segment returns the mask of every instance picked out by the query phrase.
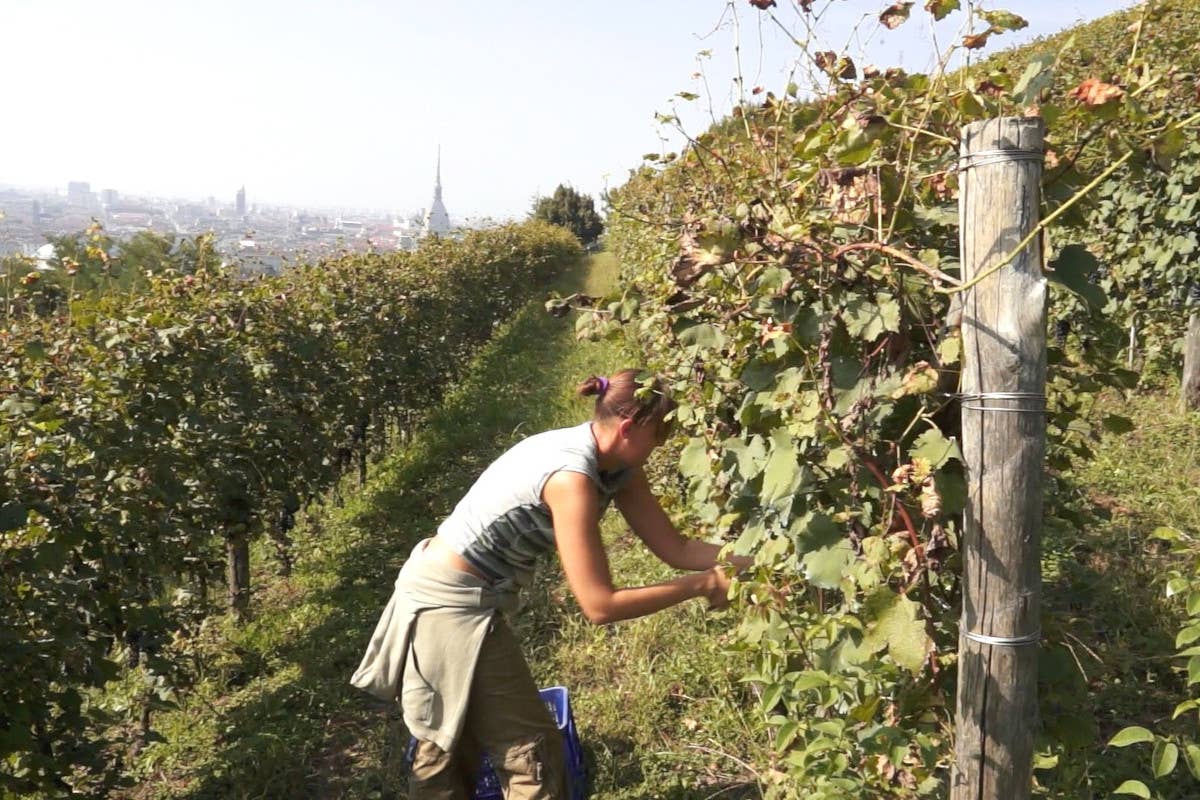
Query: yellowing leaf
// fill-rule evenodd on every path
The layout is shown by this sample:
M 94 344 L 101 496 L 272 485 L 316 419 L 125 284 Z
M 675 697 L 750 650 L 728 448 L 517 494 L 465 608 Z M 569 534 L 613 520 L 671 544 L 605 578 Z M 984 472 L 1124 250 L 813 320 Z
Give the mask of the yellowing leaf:
M 902 380 L 901 386 L 892 393 L 892 399 L 898 399 L 904 396 L 931 392 L 937 387 L 939 376 L 938 371 L 927 362 L 921 361 L 912 367 Z
M 938 356 L 940 364 L 944 366 L 958 363 L 961 357 L 962 347 L 962 341 L 960 332 L 956 330 L 938 344 Z
M 980 9 L 977 13 L 990 24 L 992 32 L 999 32 L 1009 30 L 1018 30 L 1027 27 L 1028 23 L 1024 18 L 1011 12 L 1003 10 L 985 11 Z
M 953 11 L 959 10 L 960 6 L 959 0 L 927 0 L 924 9 L 933 15 L 935 21 L 940 21 Z

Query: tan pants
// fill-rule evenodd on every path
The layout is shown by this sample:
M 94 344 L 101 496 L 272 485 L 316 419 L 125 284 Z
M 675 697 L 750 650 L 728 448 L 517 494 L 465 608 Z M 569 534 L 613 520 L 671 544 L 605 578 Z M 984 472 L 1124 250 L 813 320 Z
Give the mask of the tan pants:
M 567 800 L 564 744 L 552 716 L 539 697 L 538 690 L 513 632 L 499 613 L 483 643 L 471 687 L 463 733 L 452 752 L 446 752 L 432 742 L 418 742 L 410 779 L 410 800 L 471 800 L 482 753 L 487 754 L 501 783 L 505 800 Z

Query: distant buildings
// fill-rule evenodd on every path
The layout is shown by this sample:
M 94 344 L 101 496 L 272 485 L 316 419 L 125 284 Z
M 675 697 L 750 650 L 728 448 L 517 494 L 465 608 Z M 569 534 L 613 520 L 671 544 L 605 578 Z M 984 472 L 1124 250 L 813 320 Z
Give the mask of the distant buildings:
M 98 199 L 96 194 L 91 191 L 89 182 L 85 182 L 74 181 L 68 183 L 67 192 L 67 201 L 69 205 L 84 210 L 92 211 L 98 209 Z
M 416 250 L 424 237 L 456 237 L 464 226 L 451 221 L 443 199 L 439 148 L 431 203 L 427 209 L 400 212 L 355 208 L 309 210 L 247 202 L 245 185 L 238 189 L 233 198 L 178 199 L 121 192 L 109 187 L 95 192 L 88 181 L 70 181 L 67 192 L 0 185 L 0 257 L 15 255 L 41 259 L 43 270 L 51 264 L 44 248 L 48 237 L 79 235 L 96 221 L 115 239 L 128 239 L 144 232 L 176 236 L 212 235 L 216 250 L 228 261 L 238 263 L 244 274 L 273 273 L 285 268 L 287 263 L 347 252 Z

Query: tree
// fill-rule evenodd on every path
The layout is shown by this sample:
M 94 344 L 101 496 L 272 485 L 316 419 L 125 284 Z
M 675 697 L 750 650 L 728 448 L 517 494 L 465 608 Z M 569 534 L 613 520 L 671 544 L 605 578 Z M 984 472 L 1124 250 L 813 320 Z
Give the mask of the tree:
M 578 237 L 582 244 L 587 245 L 594 241 L 604 229 L 604 222 L 595 210 L 593 199 L 588 195 L 580 193 L 570 186 L 559 184 L 552 196 L 537 198 L 530 217 L 569 229 Z

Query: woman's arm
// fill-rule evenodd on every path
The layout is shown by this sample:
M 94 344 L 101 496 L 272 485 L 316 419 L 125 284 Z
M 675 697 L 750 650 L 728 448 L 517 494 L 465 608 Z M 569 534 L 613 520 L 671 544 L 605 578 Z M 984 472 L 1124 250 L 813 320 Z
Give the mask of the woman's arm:
M 716 564 L 722 546 L 684 537 L 679 533 L 663 510 L 652 490 L 642 468 L 637 468 L 615 497 L 617 507 L 634 532 L 660 560 L 677 569 L 700 571 L 710 569 Z M 753 564 L 753 559 L 734 556 L 728 560 L 741 570 Z
M 613 585 L 608 559 L 600 537 L 598 525 L 600 506 L 598 492 L 588 477 L 580 473 L 561 471 L 553 474 L 543 488 L 543 498 L 551 510 L 557 544 L 566 579 L 584 614 L 593 624 L 604 624 L 647 615 L 696 597 L 707 597 L 712 608 L 727 605 L 728 579 L 718 567 L 650 586 L 617 589 Z

